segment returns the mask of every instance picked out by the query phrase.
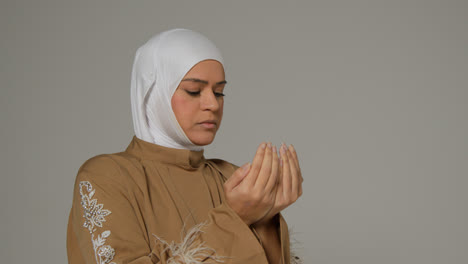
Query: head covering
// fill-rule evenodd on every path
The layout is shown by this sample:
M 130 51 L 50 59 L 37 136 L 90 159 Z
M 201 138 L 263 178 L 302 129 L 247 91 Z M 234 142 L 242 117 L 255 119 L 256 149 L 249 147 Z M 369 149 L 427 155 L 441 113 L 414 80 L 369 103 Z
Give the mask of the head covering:
M 204 148 L 191 142 L 180 126 L 172 109 L 171 99 L 181 80 L 190 69 L 201 61 L 210 59 L 218 61 L 223 65 L 223 60 L 220 52 L 212 42 L 199 33 L 186 29 L 173 29 L 161 33 L 153 37 L 137 50 L 132 70 L 131 85 L 131 104 L 135 136 L 142 140 L 170 148 L 194 150 L 198 151 Z

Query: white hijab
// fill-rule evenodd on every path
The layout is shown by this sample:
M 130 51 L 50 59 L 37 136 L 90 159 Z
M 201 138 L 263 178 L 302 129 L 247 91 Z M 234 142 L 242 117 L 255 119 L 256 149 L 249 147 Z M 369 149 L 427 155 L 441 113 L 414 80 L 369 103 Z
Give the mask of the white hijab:
M 204 36 L 196 32 L 185 29 L 173 29 L 161 33 L 153 37 L 137 50 L 132 70 L 131 85 L 131 105 L 135 134 L 139 139 L 166 147 L 179 149 L 200 150 L 204 148 L 191 142 L 180 126 L 172 109 L 171 102 L 172 97 L 180 82 L 187 72 L 200 61 L 211 59 L 216 60 L 223 64 L 223 60 L 220 52 L 213 43 Z

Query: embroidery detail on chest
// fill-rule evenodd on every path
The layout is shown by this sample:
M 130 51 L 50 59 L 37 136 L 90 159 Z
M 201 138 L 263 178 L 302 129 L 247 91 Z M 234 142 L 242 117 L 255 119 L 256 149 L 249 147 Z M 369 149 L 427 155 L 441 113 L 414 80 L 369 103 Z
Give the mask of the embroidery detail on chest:
M 111 262 L 115 255 L 115 250 L 110 246 L 105 244 L 106 239 L 111 235 L 111 231 L 107 230 L 97 235 L 95 240 L 94 233 L 97 228 L 95 227 L 103 227 L 102 223 L 106 221 L 105 217 L 111 214 L 111 210 L 103 209 L 103 204 L 98 204 L 97 199 L 93 199 L 95 192 L 92 187 L 91 183 L 87 181 L 81 181 L 79 187 L 80 187 L 81 203 L 84 210 L 83 216 L 85 220 L 82 227 L 86 227 L 91 234 L 91 238 L 95 255 L 96 263 L 101 264 L 115 264 L 115 262 Z

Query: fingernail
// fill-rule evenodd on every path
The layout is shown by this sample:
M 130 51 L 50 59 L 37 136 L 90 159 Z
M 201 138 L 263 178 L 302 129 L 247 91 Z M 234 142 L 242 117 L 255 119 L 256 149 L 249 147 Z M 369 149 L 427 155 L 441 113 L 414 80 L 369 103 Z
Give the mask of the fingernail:
M 273 150 L 271 150 L 275 153 L 277 153 L 277 151 L 276 146 L 273 146 Z
M 285 154 L 285 147 L 284 143 L 283 143 L 280 148 L 280 150 L 281 154 Z
M 268 148 L 271 148 L 272 147 L 271 142 L 268 142 L 267 144 Z
M 262 143 L 261 146 L 262 149 L 265 149 L 266 148 L 266 144 L 264 143 Z

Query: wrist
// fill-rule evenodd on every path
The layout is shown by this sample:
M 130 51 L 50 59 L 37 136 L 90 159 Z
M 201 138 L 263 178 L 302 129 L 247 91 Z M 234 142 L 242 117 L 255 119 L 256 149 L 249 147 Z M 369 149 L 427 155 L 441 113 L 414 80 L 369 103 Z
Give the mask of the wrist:
M 279 224 L 279 221 L 278 214 L 277 214 L 272 217 L 268 219 L 263 219 L 254 223 L 252 225 L 255 229 L 259 231 L 275 229 L 278 228 Z

